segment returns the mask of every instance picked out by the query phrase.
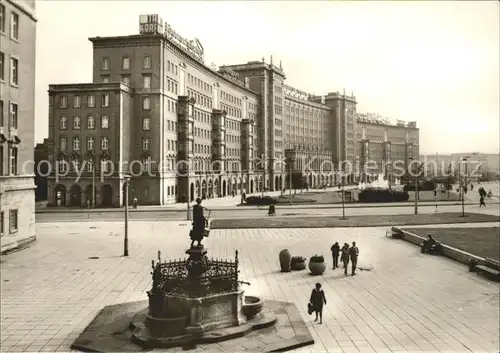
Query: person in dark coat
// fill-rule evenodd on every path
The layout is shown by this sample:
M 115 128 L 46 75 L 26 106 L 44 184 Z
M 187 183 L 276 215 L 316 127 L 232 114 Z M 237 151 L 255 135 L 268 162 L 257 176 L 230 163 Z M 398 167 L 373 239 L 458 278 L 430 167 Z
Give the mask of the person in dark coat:
M 354 241 L 352 244 L 352 245 L 349 250 L 350 257 L 352 270 L 351 274 L 354 276 L 356 271 L 358 258 L 359 254 L 359 250 Z
M 193 246 L 196 240 L 199 246 L 203 238 L 205 229 L 205 225 L 204 208 L 201 204 L 202 200 L 199 198 L 196 199 L 196 204 L 193 208 L 193 227 L 191 233 L 191 239 L 192 241 L 191 246 Z
M 339 267 L 338 260 L 339 262 L 340 247 L 337 241 L 335 244 L 333 244 L 331 248 L 333 263 L 333 268 L 334 270 Z
M 312 291 L 310 299 L 310 303 L 311 303 L 316 316 L 314 322 L 318 321 L 318 315 L 320 322 L 318 323 L 322 324 L 322 316 L 323 306 L 327 304 L 326 298 L 324 292 L 321 288 L 321 284 L 320 283 L 316 283 L 315 287 Z
M 345 243 L 341 250 L 341 261 L 343 262 L 344 268 L 344 273 L 347 277 L 348 274 L 347 272 L 349 261 L 349 245 L 346 243 Z
M 485 201 L 483 200 L 485 200 L 483 195 L 481 195 L 480 198 L 480 203 L 479 207 L 483 207 L 482 206 L 486 207 Z

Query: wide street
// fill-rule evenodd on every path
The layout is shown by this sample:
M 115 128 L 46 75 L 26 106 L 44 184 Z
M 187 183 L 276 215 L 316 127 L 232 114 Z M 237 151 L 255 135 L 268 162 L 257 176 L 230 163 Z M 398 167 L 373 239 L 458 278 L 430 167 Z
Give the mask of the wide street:
M 417 246 L 385 236 L 385 228 L 337 228 L 333 229 L 268 229 L 214 230 L 205 242 L 211 256 L 231 258 L 238 249 L 241 268 L 240 278 L 252 284 L 244 287 L 248 294 L 257 295 L 265 299 L 290 301 L 296 304 L 316 343 L 297 351 L 308 352 L 368 353 L 373 352 L 499 352 L 499 296 L 498 285 L 469 272 L 466 266 L 445 258 L 421 254 Z M 90 322 L 103 306 L 130 301 L 147 299 L 146 291 L 151 287 L 150 267 L 152 259 L 156 259 L 158 250 L 168 259 L 184 257 L 184 251 L 189 242 L 187 234 L 188 222 L 130 222 L 130 257 L 122 258 L 123 245 L 122 226 L 114 222 L 96 222 L 90 228 L 88 222 L 74 222 L 70 225 L 55 223 L 37 223 L 37 241 L 28 249 L 1 257 L 1 346 L 3 352 L 68 352 L 73 341 Z M 280 273 L 278 255 L 280 250 L 286 248 L 293 254 L 308 258 L 314 254 L 323 254 L 330 268 L 329 246 L 335 241 L 344 242 L 356 241 L 360 249 L 359 272 L 357 276 L 344 277 L 340 270 L 328 270 L 320 277 L 311 277 L 307 271 Z M 305 309 L 311 290 L 316 281 L 322 283 L 328 300 L 323 325 L 314 324 Z M 198 348 L 208 352 L 216 352 L 209 344 Z
M 100 221 L 124 221 L 124 209 L 123 209 L 97 210 L 88 211 L 84 210 L 38 213 L 36 215 L 36 221 L 40 223 L 49 222 Z M 276 208 L 276 213 L 278 217 L 316 216 L 342 216 L 342 208 L 337 205 L 333 207 L 326 205 L 284 206 L 278 205 Z M 131 221 L 138 220 L 153 220 L 157 221 L 176 220 L 186 220 L 186 210 L 174 209 L 142 208 L 138 210 L 130 209 L 129 218 Z M 258 208 L 255 206 L 245 206 L 239 207 L 235 206 L 230 208 L 216 209 L 211 210 L 211 219 L 216 219 L 260 217 L 267 217 L 267 207 Z M 350 216 L 361 215 L 414 214 L 414 209 L 413 205 L 409 204 L 407 206 L 377 207 L 363 207 L 363 205 L 356 207 L 350 207 L 345 209 L 346 215 Z M 465 212 L 485 213 L 496 215 L 500 215 L 500 209 L 498 204 L 491 204 L 485 208 L 480 208 L 476 205 L 465 205 Z M 461 212 L 462 208 L 461 205 L 453 204 L 444 205 L 440 204 L 438 207 L 438 212 Z M 435 205 L 427 203 L 419 204 L 419 213 L 433 213 L 437 211 Z

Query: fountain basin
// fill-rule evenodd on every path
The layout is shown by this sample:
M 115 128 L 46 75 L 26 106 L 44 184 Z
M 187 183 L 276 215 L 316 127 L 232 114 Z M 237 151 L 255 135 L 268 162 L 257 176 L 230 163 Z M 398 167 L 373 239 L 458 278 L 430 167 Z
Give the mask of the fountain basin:
M 248 321 L 249 320 L 253 319 L 255 317 L 261 312 L 263 308 L 264 302 L 261 298 L 253 296 L 245 296 L 244 301 L 242 308 L 243 316 L 244 314 Z

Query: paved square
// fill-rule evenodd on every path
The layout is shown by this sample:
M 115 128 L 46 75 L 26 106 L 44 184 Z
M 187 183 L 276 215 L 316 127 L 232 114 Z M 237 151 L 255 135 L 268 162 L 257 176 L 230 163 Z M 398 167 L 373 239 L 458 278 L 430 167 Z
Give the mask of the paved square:
M 240 251 L 241 279 L 251 282 L 245 291 L 270 299 L 297 303 L 316 343 L 299 351 L 308 352 L 499 352 L 499 286 L 467 271 L 466 267 L 445 258 L 422 255 L 414 245 L 384 237 L 386 229 L 368 228 L 314 229 L 215 230 L 204 243 L 213 257 L 233 257 L 236 249 Z M 123 226 L 116 223 L 95 223 L 93 230 L 90 223 L 37 224 L 37 241 L 31 248 L 3 257 L 1 265 L 1 352 L 65 352 L 103 306 L 147 299 L 146 291 L 151 286 L 150 266 L 159 249 L 169 259 L 182 257 L 188 244 L 188 227 L 186 222 L 133 222 L 130 227 L 130 258 L 120 258 L 123 248 Z M 333 241 L 346 242 L 356 241 L 360 249 L 359 266 L 373 269 L 345 278 L 340 271 L 327 270 L 322 277 L 312 277 L 306 272 L 279 273 L 278 252 L 285 247 L 293 254 L 308 257 L 318 252 L 330 260 L 329 248 Z M 323 284 L 328 301 L 323 325 L 313 324 L 305 309 L 313 285 L 318 281 Z

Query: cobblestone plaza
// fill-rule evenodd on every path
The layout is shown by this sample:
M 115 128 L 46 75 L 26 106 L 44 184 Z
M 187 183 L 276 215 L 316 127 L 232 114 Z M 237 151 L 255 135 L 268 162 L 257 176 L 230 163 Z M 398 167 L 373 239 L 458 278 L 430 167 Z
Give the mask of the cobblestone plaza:
M 445 258 L 422 255 L 415 246 L 385 237 L 385 229 L 373 228 L 322 229 L 214 230 L 205 245 L 213 257 L 231 257 L 236 249 L 240 251 L 241 279 L 252 284 L 244 287 L 247 294 L 255 294 L 269 300 L 282 300 L 296 303 L 316 343 L 299 351 L 312 352 L 498 352 L 499 308 L 498 285 L 467 271 L 466 267 Z M 37 225 L 38 241 L 27 251 L 16 252 L 2 258 L 1 269 L 1 352 L 68 352 L 74 340 L 105 305 L 148 299 L 145 292 L 151 287 L 150 261 L 156 258 L 158 249 L 168 259 L 180 258 L 188 244 L 188 222 L 133 222 L 130 226 L 130 256 L 122 259 L 123 225 L 115 222 L 89 223 L 72 223 L 71 230 L 66 224 L 46 223 Z M 360 271 L 356 277 L 344 277 L 341 270 L 327 270 L 323 276 L 311 277 L 306 271 L 279 273 L 278 251 L 287 247 L 293 255 L 308 257 L 316 253 L 323 254 L 331 267 L 328 248 L 334 241 L 345 242 L 356 241 L 360 249 L 359 267 L 368 270 Z M 316 282 L 322 282 L 328 300 L 323 325 L 314 324 L 306 312 L 310 291 Z M 221 351 L 208 345 L 198 347 L 199 351 Z M 224 351 L 239 351 L 229 342 L 223 347 Z

